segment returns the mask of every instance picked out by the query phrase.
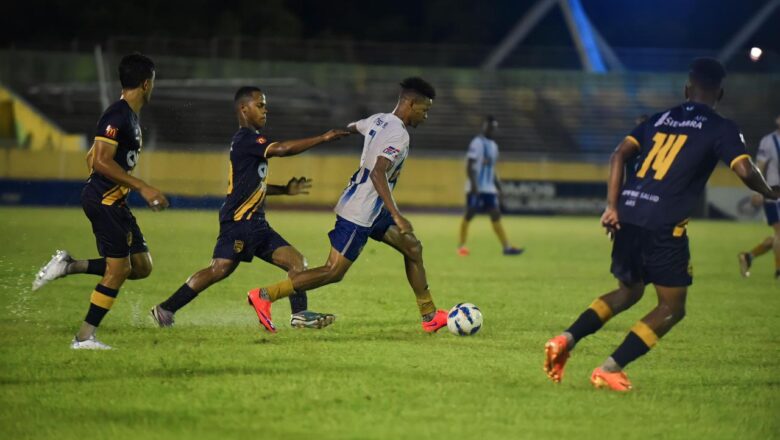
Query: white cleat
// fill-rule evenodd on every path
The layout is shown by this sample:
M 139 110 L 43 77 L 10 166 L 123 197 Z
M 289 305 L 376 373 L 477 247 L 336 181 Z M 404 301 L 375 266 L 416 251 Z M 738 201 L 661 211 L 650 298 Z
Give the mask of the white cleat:
M 68 264 L 72 261 L 72 258 L 66 250 L 57 250 L 49 262 L 38 271 L 32 285 L 32 290 L 34 291 L 39 289 L 50 281 L 63 277 L 68 274 L 66 272 Z
M 71 349 L 78 350 L 111 350 L 112 347 L 97 340 L 93 334 L 87 339 L 83 341 L 78 341 L 76 337 L 72 340 L 71 345 Z

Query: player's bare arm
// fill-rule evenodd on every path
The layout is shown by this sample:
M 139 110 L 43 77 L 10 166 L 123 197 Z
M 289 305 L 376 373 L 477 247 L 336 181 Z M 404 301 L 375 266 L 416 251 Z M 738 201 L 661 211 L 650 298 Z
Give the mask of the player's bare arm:
M 624 181 L 624 170 L 626 161 L 639 152 L 639 145 L 631 138 L 625 138 L 618 146 L 611 156 L 610 161 L 610 174 L 608 180 L 608 189 L 607 206 L 601 218 L 601 224 L 606 228 L 608 233 L 620 229 L 617 207 L 620 194 L 620 189 Z
M 305 195 L 309 194 L 309 190 L 311 187 L 312 180 L 305 177 L 296 178 L 294 177 L 288 181 L 287 185 L 267 185 L 267 195 L 297 195 L 301 194 Z
M 353 134 L 355 134 L 359 133 L 359 130 L 357 128 L 357 122 L 351 122 L 347 127 L 347 131 L 348 131 Z
M 160 210 L 168 207 L 169 203 L 165 196 L 157 189 L 149 185 L 142 180 L 132 176 L 120 167 L 113 159 L 116 153 L 116 146 L 106 142 L 96 140 L 92 146 L 91 167 L 95 171 L 116 183 L 126 186 L 134 190 L 138 191 L 152 210 Z
M 351 134 L 351 132 L 341 129 L 333 129 L 321 135 L 302 139 L 274 142 L 267 147 L 265 154 L 265 158 L 278 157 L 282 157 L 296 155 L 304 152 L 320 144 L 336 140 Z
M 402 216 L 392 196 L 387 177 L 387 171 L 391 168 L 392 164 L 389 159 L 382 157 L 378 157 L 375 165 L 370 174 L 370 178 L 379 196 L 401 232 L 401 233 L 406 234 L 414 231 L 410 222 Z
M 774 200 L 780 198 L 780 190 L 774 189 L 769 186 L 758 167 L 753 162 L 749 156 L 743 156 L 735 161 L 732 165 L 732 169 L 743 182 L 751 189 L 757 192 L 767 199 Z

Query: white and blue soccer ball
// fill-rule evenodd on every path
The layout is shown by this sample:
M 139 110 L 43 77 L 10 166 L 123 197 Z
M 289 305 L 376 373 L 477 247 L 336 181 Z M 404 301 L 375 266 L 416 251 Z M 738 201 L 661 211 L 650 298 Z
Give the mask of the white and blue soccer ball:
M 468 336 L 476 334 L 481 329 L 483 322 L 483 317 L 479 308 L 475 305 L 471 303 L 460 303 L 453 307 L 448 313 L 447 326 L 451 333 L 460 336 Z

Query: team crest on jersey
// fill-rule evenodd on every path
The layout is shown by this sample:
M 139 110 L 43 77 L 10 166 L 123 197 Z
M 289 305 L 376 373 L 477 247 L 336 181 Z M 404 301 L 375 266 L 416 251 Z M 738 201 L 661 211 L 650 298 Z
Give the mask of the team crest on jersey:
M 117 133 L 118 132 L 117 128 L 110 125 L 107 125 L 105 131 L 105 136 L 112 139 L 116 139 Z
M 264 144 L 268 141 L 267 140 L 264 136 L 261 136 L 257 138 L 256 142 L 259 144 Z
M 234 243 L 233 250 L 235 254 L 241 253 L 244 248 L 244 242 L 241 240 L 235 240 Z
M 400 154 L 400 150 L 392 146 L 388 146 L 383 150 L 383 154 L 385 154 L 391 156 L 395 158 Z

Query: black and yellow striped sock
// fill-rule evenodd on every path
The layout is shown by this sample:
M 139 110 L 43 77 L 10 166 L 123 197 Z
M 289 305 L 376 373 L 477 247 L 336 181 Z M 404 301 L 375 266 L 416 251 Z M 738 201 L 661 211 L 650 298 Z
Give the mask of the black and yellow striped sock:
M 118 294 L 118 289 L 111 289 L 101 284 L 97 284 L 91 296 L 91 303 L 87 314 L 85 320 L 88 324 L 98 327 L 100 323 L 106 314 L 111 308 Z
M 625 368 L 631 362 L 648 352 L 657 342 L 659 338 L 653 329 L 649 327 L 646 323 L 639 321 L 632 328 L 624 340 L 611 356 L 620 367 Z
M 575 343 L 584 337 L 594 333 L 600 329 L 613 315 L 612 310 L 606 302 L 599 298 L 592 302 L 587 310 L 580 315 L 577 319 L 565 332 L 571 334 Z

